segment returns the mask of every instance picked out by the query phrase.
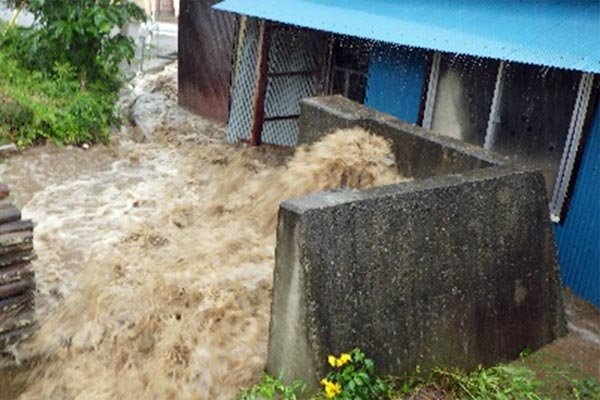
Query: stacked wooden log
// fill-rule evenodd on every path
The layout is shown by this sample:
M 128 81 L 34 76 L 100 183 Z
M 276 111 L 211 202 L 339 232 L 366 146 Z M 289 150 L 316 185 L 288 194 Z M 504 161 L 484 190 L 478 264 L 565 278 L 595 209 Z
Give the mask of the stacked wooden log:
M 8 345 L 28 334 L 33 330 L 34 322 L 33 314 L 34 306 L 35 277 L 31 262 L 35 257 L 33 249 L 33 225 L 31 221 L 21 219 L 21 211 L 8 201 L 9 191 L 7 186 L 0 183 L 0 352 Z

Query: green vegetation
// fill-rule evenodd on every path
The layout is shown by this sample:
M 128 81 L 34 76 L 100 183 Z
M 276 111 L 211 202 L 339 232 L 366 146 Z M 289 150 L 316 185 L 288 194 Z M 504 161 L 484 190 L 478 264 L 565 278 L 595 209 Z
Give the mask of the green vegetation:
M 286 385 L 280 378 L 276 378 L 265 374 L 259 383 L 250 389 L 244 392 L 239 396 L 239 400 L 261 400 L 270 399 L 293 400 L 297 400 L 299 395 L 300 395 L 304 392 L 305 384 L 301 382 L 297 382 L 291 385 Z
M 433 379 L 441 389 L 450 394 L 453 398 L 464 399 L 471 399 L 524 400 L 541 400 L 540 396 L 535 393 L 542 384 L 535 379 L 535 374 L 527 368 L 501 364 L 490 368 L 479 368 L 469 374 L 465 374 L 459 371 L 453 371 L 441 369 L 434 370 Z
M 553 399 L 594 400 L 600 400 L 600 384 L 592 379 L 582 381 L 574 379 L 569 379 L 569 386 L 554 389 L 548 388 L 548 382 L 538 379 L 536 373 L 524 365 L 520 361 L 512 364 L 501 364 L 487 368 L 480 367 L 470 373 L 466 373 L 459 370 L 436 368 L 427 378 L 411 378 L 403 380 L 397 392 L 405 396 L 421 390 L 444 394 L 448 399 L 475 400 L 549 400 Z
M 21 34 L 10 37 L 9 41 L 17 56 L 26 66 L 45 73 L 52 73 L 56 64 L 69 64 L 78 76 L 82 91 L 91 83 L 115 90 L 120 84 L 120 62 L 132 60 L 135 53 L 135 46 L 131 39 L 118 32 L 121 27 L 132 21 L 143 21 L 145 17 L 143 10 L 130 0 L 67 0 L 63 1 L 29 0 L 8 0 L 9 5 L 26 8 L 35 18 L 34 29 L 20 29 Z
M 338 358 L 332 355 L 328 357 L 328 363 L 334 369 L 320 382 L 324 387 L 324 393 L 326 398 L 333 398 L 341 400 L 368 399 L 387 399 L 391 397 L 392 389 L 390 385 L 375 375 L 375 367 L 373 361 L 365 357 L 365 354 L 359 349 L 354 349 L 350 354 L 346 353 L 342 353 Z
M 123 82 L 122 63 L 134 58 L 134 44 L 131 39 L 119 33 L 119 28 L 129 22 L 144 20 L 144 13 L 137 5 L 125 0 L 69 0 L 60 2 L 39 0 L 11 0 L 8 4 L 24 7 L 34 15 L 36 22 L 32 28 L 2 27 L 0 38 L 0 142 L 14 142 L 21 147 L 44 142 L 49 140 L 57 144 L 76 144 L 108 141 L 109 128 L 118 122 L 116 105 L 117 94 Z
M 558 392 L 550 393 L 545 382 L 538 380 L 536 373 L 527 367 L 521 361 L 511 364 L 501 364 L 488 368 L 480 367 L 470 373 L 466 373 L 456 369 L 436 368 L 428 375 L 424 376 L 418 368 L 414 376 L 404 377 L 390 377 L 383 379 L 376 377 L 373 363 L 360 350 L 356 349 L 351 353 L 343 353 L 339 357 L 329 356 L 328 361 L 333 370 L 320 382 L 324 390 L 316 395 L 313 400 L 327 399 L 342 400 L 372 400 L 387 399 L 402 400 L 424 398 L 455 400 L 546 400 L 554 399 L 591 400 L 600 400 L 600 383 L 593 379 L 582 380 L 568 379 L 569 387 L 561 387 Z M 300 381 L 288 386 L 281 380 L 265 374 L 260 383 L 240 395 L 239 400 L 296 400 L 306 386 Z
M 116 95 L 106 91 L 80 91 L 77 78 L 72 68 L 67 65 L 56 65 L 52 78 L 38 71 L 26 71 L 0 50 L 0 142 L 13 142 L 22 147 L 49 140 L 57 144 L 76 144 L 108 141 L 109 127 L 117 121 L 115 105 Z
M 600 400 L 600 382 L 593 379 L 589 379 L 585 380 L 572 380 L 572 391 L 573 395 L 576 400 Z

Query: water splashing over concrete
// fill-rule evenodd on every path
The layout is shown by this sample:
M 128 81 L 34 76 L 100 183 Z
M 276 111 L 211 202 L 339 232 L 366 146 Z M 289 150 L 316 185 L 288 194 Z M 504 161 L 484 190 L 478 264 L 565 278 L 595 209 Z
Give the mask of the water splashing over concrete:
M 28 385 L 23 398 L 107 399 L 120 398 L 226 399 L 234 397 L 241 387 L 251 384 L 262 372 L 265 362 L 271 291 L 276 216 L 279 200 L 321 190 L 343 186 L 362 188 L 400 181 L 387 142 L 359 130 L 343 131 L 291 156 L 289 151 L 226 146 L 221 130 L 175 107 L 173 69 L 137 84 L 134 90 L 167 92 L 166 110 L 150 141 L 136 142 L 129 129 L 124 130 L 113 145 L 86 153 L 79 149 L 56 149 L 57 156 L 44 157 L 44 150 L 33 150 L 35 164 L 27 163 L 27 154 L 0 165 L 0 174 L 18 191 L 18 183 L 31 176 L 32 185 L 24 185 L 24 214 L 37 222 L 36 235 L 39 319 L 41 328 L 33 340 L 14 350 L 18 361 L 35 356 L 38 365 L 28 372 Z M 74 163 L 50 168 L 54 163 Z

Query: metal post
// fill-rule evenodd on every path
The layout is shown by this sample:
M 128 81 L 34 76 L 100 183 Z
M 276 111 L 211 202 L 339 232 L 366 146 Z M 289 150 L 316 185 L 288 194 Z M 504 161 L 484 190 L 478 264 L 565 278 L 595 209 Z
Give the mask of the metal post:
M 562 156 L 550 206 L 551 220 L 556 223 L 560 222 L 561 218 L 561 214 L 567 195 L 568 190 L 572 179 L 575 162 L 580 144 L 593 86 L 593 81 L 594 75 L 591 73 L 582 73 L 577 96 L 573 111 L 568 134 Z
M 427 94 L 424 113 L 423 117 L 422 126 L 427 129 L 431 129 L 436 97 L 437 97 L 437 89 L 438 85 L 441 56 L 441 52 L 435 52 L 433 55 L 432 64 L 429 79 Z
M 343 90 L 344 92 L 344 96 L 349 98 L 350 86 L 350 71 L 346 70 L 344 70 L 344 86 Z
M 484 148 L 488 150 L 492 149 L 495 143 L 497 134 L 497 127 L 500 122 L 500 110 L 502 102 L 502 98 L 504 85 L 504 77 L 505 63 L 504 61 L 500 61 L 497 74 L 494 91 L 491 107 L 489 115 L 486 133 L 484 143 Z
M 262 133 L 265 115 L 265 102 L 268 80 L 268 60 L 269 44 L 267 27 L 265 21 L 261 21 L 259 29 L 258 50 L 258 54 L 255 85 L 255 92 L 253 104 L 253 118 L 250 139 L 251 146 L 259 146 L 262 141 Z
M 325 39 L 324 60 L 322 65 L 321 78 L 321 89 L 318 95 L 327 95 L 331 94 L 332 68 L 333 54 L 333 50 L 334 40 L 333 35 L 329 34 Z

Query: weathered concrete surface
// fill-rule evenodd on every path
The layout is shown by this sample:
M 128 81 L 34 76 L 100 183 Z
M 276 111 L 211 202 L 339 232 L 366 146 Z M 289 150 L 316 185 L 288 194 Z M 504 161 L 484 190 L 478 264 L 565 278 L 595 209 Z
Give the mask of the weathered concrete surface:
M 391 143 L 400 171 L 403 175 L 419 179 L 456 173 L 478 168 L 483 168 L 508 163 L 505 158 L 473 145 L 448 137 L 434 134 L 420 127 L 406 123 L 394 117 L 357 104 L 341 96 L 329 96 L 306 99 L 301 102 L 301 108 L 299 144 L 306 144 L 314 142 L 323 136 L 340 128 L 361 127 L 373 133 L 387 138 Z
M 279 218 L 274 288 L 267 369 L 274 374 L 284 373 L 287 379 L 306 379 L 313 388 L 327 371 L 326 360 L 328 354 L 346 351 L 358 346 L 374 359 L 381 374 L 411 372 L 418 364 L 425 370 L 437 365 L 449 365 L 467 368 L 513 359 L 525 348 L 536 349 L 566 333 L 560 283 L 542 173 L 508 166 L 473 170 L 452 176 L 439 177 L 364 191 L 337 190 L 282 202 Z

